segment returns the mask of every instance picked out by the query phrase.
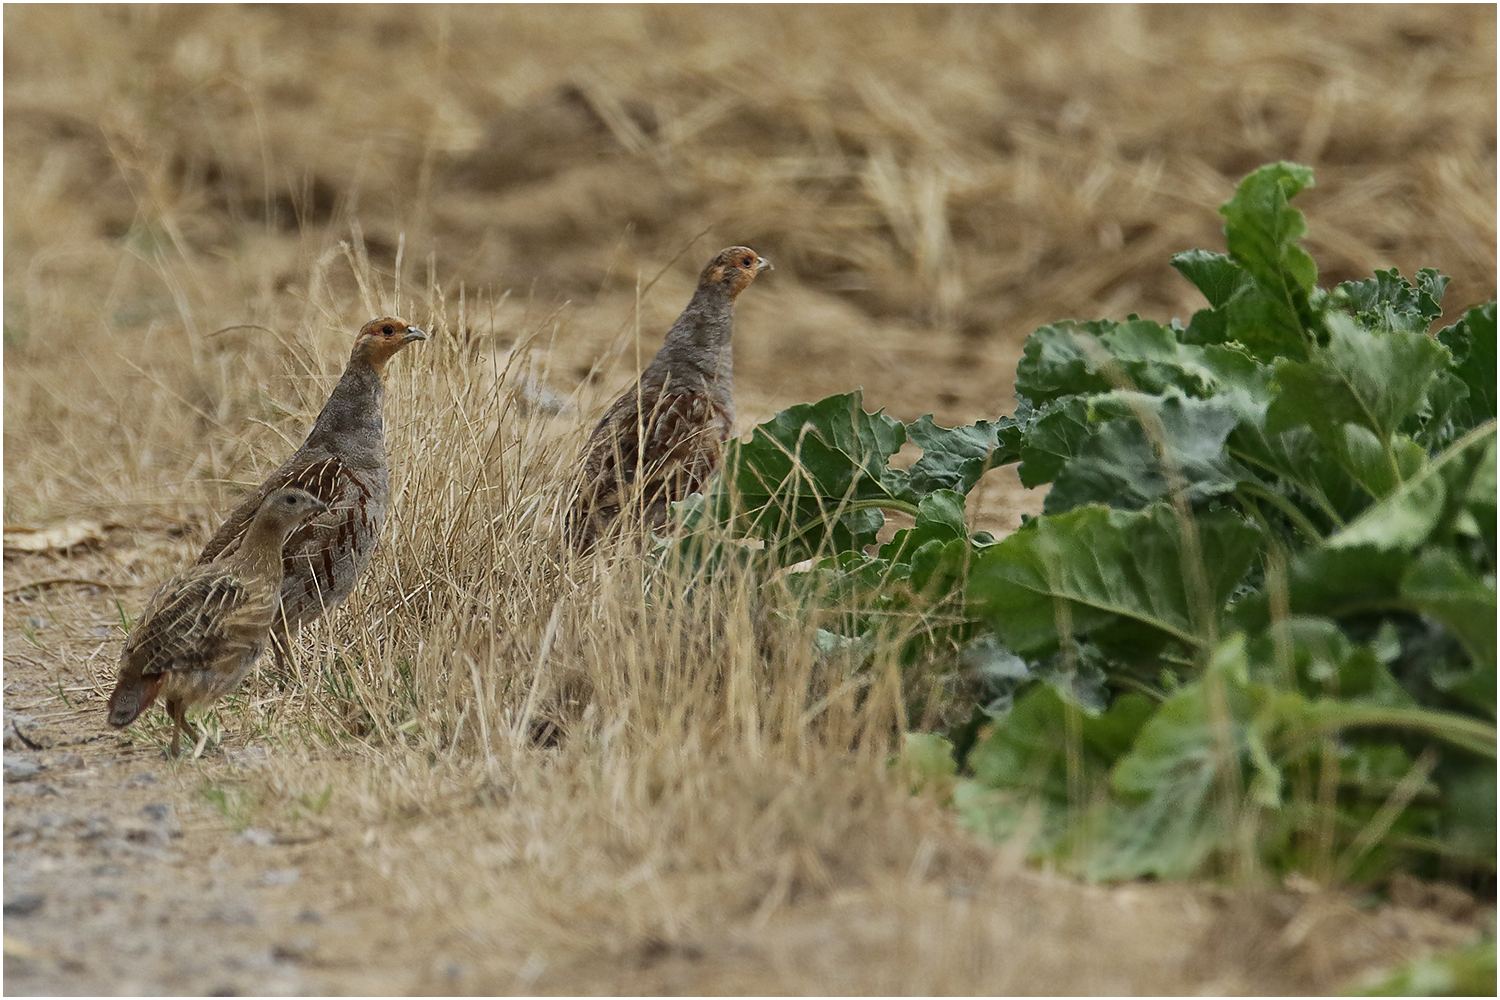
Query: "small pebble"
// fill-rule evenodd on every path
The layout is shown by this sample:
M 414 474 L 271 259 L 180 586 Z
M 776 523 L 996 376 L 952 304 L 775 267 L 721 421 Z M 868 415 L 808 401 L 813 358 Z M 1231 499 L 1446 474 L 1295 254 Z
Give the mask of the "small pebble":
M 20 757 L 7 755 L 3 760 L 4 782 L 22 782 L 30 780 L 40 773 L 43 767 L 39 762 L 28 757 Z
M 322 917 L 317 911 L 310 908 L 304 908 L 299 913 L 296 919 L 299 923 L 318 924 L 322 924 Z
M 229 903 L 210 908 L 204 915 L 210 921 L 235 926 L 255 926 L 258 922 L 255 912 L 247 903 Z
M 240 839 L 252 845 L 259 847 L 268 847 L 275 843 L 275 834 L 270 831 L 252 827 L 244 830 L 240 835 Z
M 151 820 L 155 822 L 164 822 L 170 817 L 171 811 L 170 805 L 162 803 L 152 803 L 143 807 L 142 812 Z
M 113 832 L 113 824 L 106 816 L 96 815 L 89 818 L 81 831 L 77 834 L 79 840 L 96 840 Z
M 294 938 L 278 942 L 273 946 L 272 955 L 274 959 L 284 961 L 301 962 L 311 957 L 316 950 L 316 944 L 310 936 L 301 935 Z
M 267 870 L 261 874 L 261 883 L 266 886 L 284 886 L 293 884 L 300 879 L 300 871 L 294 868 L 277 868 Z
M 39 894 L 19 894 L 4 899 L 3 914 L 7 917 L 24 917 L 29 916 L 41 908 L 45 902 L 46 896 Z
M 49 783 L 39 781 L 35 781 L 19 785 L 11 794 L 18 797 L 42 798 L 51 796 L 55 797 L 61 794 L 57 788 Z

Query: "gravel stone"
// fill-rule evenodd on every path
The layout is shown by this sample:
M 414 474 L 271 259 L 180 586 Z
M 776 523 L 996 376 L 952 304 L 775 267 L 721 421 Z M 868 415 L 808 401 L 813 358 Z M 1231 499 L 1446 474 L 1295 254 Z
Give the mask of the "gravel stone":
M 259 847 L 267 847 L 275 844 L 275 834 L 270 831 L 251 827 L 243 831 L 240 835 L 240 839 L 249 844 Z
M 7 917 L 26 917 L 32 915 L 42 907 L 46 900 L 45 894 L 25 893 L 7 897 L 3 902 L 3 914 Z
M 293 884 L 300 879 L 300 870 L 293 868 L 272 868 L 262 873 L 260 877 L 261 883 L 266 886 L 284 886 Z
M 31 758 L 6 755 L 3 762 L 4 778 L 5 783 L 28 781 L 37 776 L 44 767 L 41 763 Z
M 234 926 L 242 926 L 250 927 L 258 925 L 258 918 L 252 906 L 244 902 L 229 902 L 210 908 L 205 914 L 205 918 L 209 921 Z

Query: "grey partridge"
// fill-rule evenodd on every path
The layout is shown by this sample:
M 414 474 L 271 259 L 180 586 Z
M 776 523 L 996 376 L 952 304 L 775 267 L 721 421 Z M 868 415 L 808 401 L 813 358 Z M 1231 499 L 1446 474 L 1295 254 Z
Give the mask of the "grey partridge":
M 646 527 L 659 527 L 667 521 L 668 504 L 701 489 L 720 464 L 723 444 L 732 432 L 734 418 L 732 338 L 734 301 L 770 263 L 748 247 L 738 246 L 722 250 L 705 266 L 691 300 L 667 333 L 664 344 L 635 384 L 617 399 L 593 431 L 580 456 L 580 479 L 566 518 L 566 537 L 575 551 L 585 552 L 613 528 L 627 509 Z
M 382 431 L 383 367 L 405 345 L 427 339 L 424 331 L 396 317 L 381 317 L 366 324 L 356 336 L 349 363 L 302 446 L 260 485 L 259 489 L 228 517 L 198 557 L 201 565 L 231 556 L 242 543 L 255 512 L 271 492 L 290 487 L 305 490 L 329 506 L 328 514 L 292 533 L 283 550 L 285 571 L 279 612 L 271 633 L 278 662 L 299 629 L 345 599 L 371 560 L 385 517 L 389 494 L 389 475 Z
M 211 702 L 237 688 L 264 650 L 280 602 L 284 568 L 282 549 L 288 537 L 309 519 L 329 510 L 326 503 L 300 489 L 282 489 L 271 494 L 261 505 L 247 527 L 234 553 L 215 563 L 196 565 L 159 586 L 126 640 L 116 683 L 108 702 L 108 722 L 115 727 L 128 726 L 161 695 L 174 724 L 171 754 L 177 756 L 181 734 L 187 727 L 185 712 L 190 707 Z

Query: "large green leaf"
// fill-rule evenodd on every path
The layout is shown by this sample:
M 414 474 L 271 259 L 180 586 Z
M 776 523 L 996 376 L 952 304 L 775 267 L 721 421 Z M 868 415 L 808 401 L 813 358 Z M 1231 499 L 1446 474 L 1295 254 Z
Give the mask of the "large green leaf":
M 1053 481 L 1069 460 L 1077 455 L 1094 430 L 1088 418 L 1088 401 L 1086 397 L 1068 397 L 1045 404 L 1037 411 L 1024 432 L 1021 449 L 1021 462 L 1018 471 L 1022 485 L 1031 488 Z
M 907 440 L 903 423 L 880 412 L 872 414 L 864 411 L 861 392 L 857 391 L 787 408 L 754 429 L 748 443 L 731 442 L 725 456 L 725 468 L 732 470 L 735 484 L 743 498 L 766 498 L 791 491 L 837 498 L 882 497 L 901 492 L 904 482 L 888 490 L 893 478 L 886 462 Z
M 1026 808 L 1040 808 L 1042 823 L 1031 846 L 1034 856 L 1054 855 L 1061 846 L 1071 811 L 1083 809 L 1105 792 L 1110 766 L 1129 749 L 1154 707 L 1141 695 L 1130 694 L 1120 697 L 1104 712 L 1090 712 L 1066 700 L 1055 685 L 1041 684 L 1030 687 L 968 756 L 974 779 L 960 782 L 954 797 L 962 823 L 971 829 L 999 840 L 1022 830 Z M 1069 732 L 1077 736 L 1070 747 Z
M 863 410 L 860 391 L 788 408 L 754 429 L 749 442 L 730 442 L 725 451 L 724 468 L 707 501 L 714 518 L 734 532 L 764 539 L 783 561 L 809 555 L 851 549 L 870 543 L 883 521 L 881 512 L 866 503 L 898 502 L 906 493 L 906 475 L 887 466 L 890 458 L 907 439 L 903 423 L 880 412 L 872 414 Z
M 1419 558 L 1440 558 L 1422 554 L 1429 549 L 1451 553 L 1441 559 L 1459 559 L 1450 534 L 1466 512 L 1476 521 L 1475 512 L 1494 521 L 1493 508 L 1478 507 L 1473 499 L 1475 483 L 1483 483 L 1479 495 L 1483 498 L 1493 468 L 1495 425 L 1491 423 L 1466 435 L 1392 494 L 1317 546 L 1297 551 L 1287 567 L 1288 602 L 1291 612 L 1342 619 L 1348 616 L 1398 610 L 1436 614 L 1437 606 L 1423 607 L 1414 596 L 1431 575 L 1418 575 L 1411 585 L 1419 589 L 1403 595 L 1403 580 Z M 1270 614 L 1270 595 L 1262 591 L 1238 603 L 1234 615 L 1241 626 L 1253 631 L 1267 626 Z M 1463 571 L 1472 577 L 1478 573 L 1471 565 Z M 1484 627 L 1481 621 L 1463 628 Z
M 1482 504 L 1488 499 L 1493 510 L 1493 493 L 1488 493 L 1494 472 L 1495 424 L 1489 423 L 1469 433 L 1414 475 L 1407 478 L 1397 490 L 1326 541 L 1326 547 L 1334 549 L 1366 547 L 1411 551 L 1428 540 L 1441 525 L 1451 525 L 1461 510 L 1475 503 Z M 1476 482 L 1481 485 L 1477 495 L 1473 493 Z
M 923 449 L 922 457 L 908 469 L 907 495 L 920 497 L 940 488 L 966 494 L 986 471 L 1019 460 L 1023 427 L 1016 420 L 1004 417 L 953 428 L 943 428 L 933 423 L 931 415 L 925 415 L 905 428 L 909 440 Z
M 1084 633 L 1120 619 L 1133 620 L 1193 646 L 1199 645 L 1256 554 L 1261 534 L 1252 524 L 1227 509 L 1205 511 L 1192 520 L 1194 538 L 1185 548 L 1182 525 L 1169 505 L 1160 502 L 1133 513 L 1093 505 L 1036 519 L 978 555 L 971 570 L 968 593 L 972 606 L 991 623 L 1003 644 L 1024 655 L 1057 647 L 1059 611 L 1067 609 L 1073 633 Z M 1188 581 L 1201 579 L 1205 592 Z
M 1441 685 L 1451 693 L 1485 710 L 1493 717 L 1496 710 L 1496 646 L 1497 598 L 1494 578 L 1481 579 L 1466 569 L 1451 550 L 1433 548 L 1427 550 L 1407 566 L 1400 581 L 1400 596 L 1407 605 L 1440 622 L 1465 648 L 1473 662 L 1474 669 L 1448 679 Z
M 1328 346 L 1314 349 L 1308 361 L 1283 360 L 1276 365 L 1276 376 L 1283 389 L 1267 414 L 1267 428 L 1272 433 L 1292 427 L 1308 426 L 1330 443 L 1337 445 L 1345 423 L 1366 427 L 1386 446 L 1403 422 L 1423 408 L 1431 382 L 1451 359 L 1446 349 L 1420 332 L 1373 333 L 1346 316 L 1331 313 L 1326 320 L 1330 333 Z
M 1234 197 L 1222 207 L 1229 257 L 1253 279 L 1241 286 L 1224 305 L 1228 320 L 1228 337 L 1246 346 L 1257 358 L 1268 359 L 1281 356 L 1303 357 L 1316 336 L 1317 318 L 1310 302 L 1316 284 L 1317 266 L 1297 242 L 1307 231 L 1303 213 L 1289 206 L 1289 199 L 1314 182 L 1311 169 L 1284 162 L 1261 167 L 1242 181 Z
M 1456 363 L 1455 373 L 1468 389 L 1467 403 L 1458 430 L 1462 432 L 1496 417 L 1496 304 L 1491 302 L 1468 310 L 1458 323 L 1439 332 L 1438 340 L 1452 352 Z
M 1196 249 L 1177 254 L 1171 258 L 1171 265 L 1196 286 L 1215 310 L 1223 308 L 1250 280 L 1246 272 L 1226 255 Z
M 1226 440 L 1239 418 L 1234 409 L 1216 399 L 1191 399 L 1174 390 L 1164 397 L 1131 392 L 1110 393 L 1092 398 L 1089 416 L 1095 427 L 1078 447 L 1078 452 L 1058 474 L 1043 506 L 1046 513 L 1062 512 L 1087 503 L 1101 503 L 1132 510 L 1179 492 L 1192 505 L 1233 491 L 1248 474 L 1226 452 Z
M 1120 389 L 1159 393 L 1173 387 L 1193 397 L 1204 397 L 1255 373 L 1255 361 L 1237 349 L 1216 345 L 1200 346 L 1178 342 L 1178 331 L 1152 321 L 1133 318 L 1124 322 L 1059 323 L 1041 327 L 1028 338 L 1017 372 L 1016 393 L 1038 405 L 1071 395 L 1099 393 Z
M 1152 874 L 1164 877 L 1185 877 L 1197 873 L 1213 853 L 1227 847 L 1234 819 L 1221 793 L 1243 786 L 1242 767 L 1249 766 L 1256 795 L 1265 805 L 1280 801 L 1281 774 L 1266 752 L 1266 728 L 1275 722 L 1263 714 L 1264 688 L 1248 684 L 1244 636 L 1235 633 L 1215 649 L 1202 679 L 1181 688 L 1159 707 L 1142 728 L 1130 752 L 1117 762 L 1110 777 L 1115 791 L 1134 807 L 1122 813 L 1109 833 L 1110 847 L 1097 858 L 1092 870 L 1100 877 L 1121 878 Z

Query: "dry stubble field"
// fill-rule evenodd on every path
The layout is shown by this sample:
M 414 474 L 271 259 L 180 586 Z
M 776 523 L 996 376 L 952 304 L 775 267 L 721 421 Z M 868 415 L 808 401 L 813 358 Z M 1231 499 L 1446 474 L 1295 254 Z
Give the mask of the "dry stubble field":
M 1495 13 L 1493 7 L 1267 8 L 97 8 L 5 7 L 4 480 L 5 521 L 5 969 L 8 993 L 1331 992 L 1401 958 L 1468 941 L 1494 912 L 1450 888 L 1397 882 L 1382 905 L 1356 887 L 1083 885 L 1021 866 L 1016 849 L 975 842 L 934 801 L 908 795 L 885 768 L 900 726 L 901 679 L 889 670 L 851 676 L 813 654 L 806 627 L 767 619 L 752 583 L 723 580 L 686 608 L 648 608 L 627 564 L 559 562 L 557 506 L 586 426 L 656 345 L 713 250 L 746 242 L 778 265 L 742 299 L 735 347 L 741 431 L 787 405 L 863 385 L 868 405 L 952 423 L 1008 412 L 1015 360 L 1030 329 L 1060 317 L 1187 316 L 1199 302 L 1166 259 L 1186 247 L 1223 248 L 1216 207 L 1254 165 L 1287 157 L 1315 167 L 1319 186 L 1302 197 L 1323 282 L 1432 265 L 1453 276 L 1447 315 L 1495 295 Z M 222 514 L 301 440 L 365 318 L 396 309 L 434 334 L 391 365 L 386 417 L 395 499 L 382 550 L 349 604 L 303 638 L 288 677 L 262 674 L 209 717 L 219 740 L 201 760 L 168 762 L 160 713 L 120 735 L 102 720 L 123 629 L 159 580 L 191 560 Z M 974 526 L 1006 531 L 1041 502 L 996 471 Z M 36 552 L 11 547 L 14 527 L 75 532 Z

